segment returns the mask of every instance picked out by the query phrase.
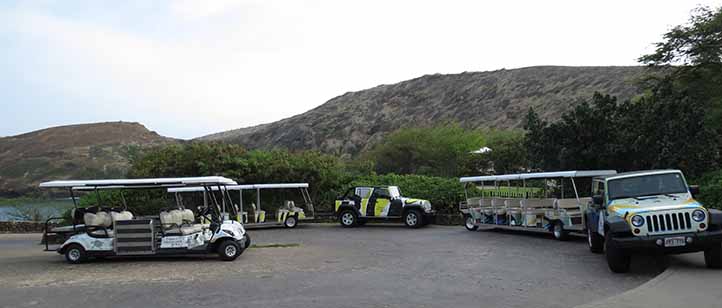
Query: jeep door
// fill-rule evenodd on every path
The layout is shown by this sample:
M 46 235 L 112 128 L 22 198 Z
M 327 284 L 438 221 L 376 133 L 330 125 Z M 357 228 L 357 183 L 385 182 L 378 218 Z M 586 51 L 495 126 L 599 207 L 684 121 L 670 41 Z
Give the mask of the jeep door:
M 368 202 L 366 209 L 366 216 L 380 217 L 384 217 L 388 216 L 389 207 L 391 203 L 391 197 L 388 188 L 375 188 Z
M 592 197 L 597 196 L 602 196 L 602 204 L 595 204 L 594 199 L 591 203 L 589 207 L 587 226 L 591 231 L 599 233 L 600 235 L 604 235 L 604 216 L 606 216 L 605 199 L 605 184 L 603 180 L 593 180 L 592 185 Z
M 374 188 L 370 187 L 357 187 L 355 191 L 356 208 L 358 209 L 361 216 L 374 216 L 372 215 L 368 215 L 368 210 L 369 204 L 375 190 Z

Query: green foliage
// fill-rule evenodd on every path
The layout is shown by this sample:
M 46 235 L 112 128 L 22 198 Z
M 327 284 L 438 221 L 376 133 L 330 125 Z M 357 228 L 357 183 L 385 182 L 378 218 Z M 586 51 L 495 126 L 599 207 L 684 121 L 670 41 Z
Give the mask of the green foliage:
M 429 200 L 434 208 L 438 213 L 445 214 L 456 213 L 457 205 L 464 197 L 464 190 L 458 179 L 454 178 L 446 178 L 417 175 L 407 175 L 387 174 L 385 175 L 373 175 L 356 178 L 341 190 L 336 191 L 338 195 L 343 194 L 347 188 L 357 186 L 392 185 L 399 186 L 401 192 L 404 197 L 409 197 Z
M 707 129 L 715 130 L 718 135 L 722 137 L 722 6 L 715 9 L 701 7 L 694 11 L 687 24 L 678 26 L 672 29 L 664 35 L 664 41 L 657 43 L 655 52 L 641 57 L 640 62 L 654 66 L 664 66 L 667 73 L 660 76 L 652 75 L 648 77 L 644 85 L 646 91 L 658 98 L 663 97 L 671 97 L 683 103 L 688 102 L 694 102 L 694 108 L 702 108 L 705 114 L 704 121 Z M 716 146 L 718 151 L 722 150 L 722 140 L 718 139 L 715 143 L 708 146 Z
M 399 174 L 414 174 L 444 177 L 453 177 L 491 173 L 500 173 L 517 172 L 526 168 L 526 149 L 524 145 L 524 134 L 519 131 L 485 130 L 475 130 L 465 129 L 454 123 L 442 126 L 432 127 L 403 128 L 391 134 L 364 156 L 366 162 L 375 162 L 374 169 L 378 174 L 394 173 Z M 488 153 L 471 153 L 485 146 L 493 150 Z
M 708 173 L 701 177 L 698 182 L 700 187 L 700 195 L 698 198 L 699 200 L 705 207 L 712 208 L 722 209 L 722 170 L 717 170 L 717 171 Z
M 148 215 L 158 215 L 161 209 L 172 207 L 174 202 L 171 196 L 161 189 L 145 189 L 139 190 L 136 189 L 132 190 L 102 190 L 85 192 L 79 197 L 78 207 L 86 207 L 99 206 L 105 208 L 112 208 L 123 209 L 127 205 L 133 214 L 137 216 Z
M 528 167 L 527 156 L 527 150 L 525 146 L 525 136 L 522 131 L 510 130 L 487 130 L 482 132 L 483 136 L 486 141 L 485 146 L 492 150 L 486 153 L 468 153 L 461 167 L 461 175 L 505 174 L 522 172 Z
M 150 151 L 134 161 L 129 174 L 133 177 L 163 177 L 208 176 L 217 175 L 229 177 L 240 183 L 274 183 L 305 182 L 310 183 L 309 191 L 318 211 L 331 210 L 336 191 L 347 181 L 349 176 L 345 171 L 343 162 L 339 158 L 313 151 L 293 153 L 285 150 L 262 151 L 258 150 L 248 151 L 237 145 L 214 143 L 190 143 L 183 145 L 173 145 Z M 279 205 L 270 193 L 263 196 L 268 196 L 268 202 Z M 162 202 L 152 207 L 162 207 Z M 252 196 L 244 196 L 244 198 L 255 198 Z
M 551 124 L 538 121 L 533 109 L 527 118 L 527 146 L 534 169 L 551 170 L 614 169 L 620 171 L 647 169 L 680 168 L 690 177 L 698 177 L 707 170 L 718 168 L 719 152 L 715 144 L 719 137 L 716 132 L 703 126 L 704 108 L 687 97 L 665 96 L 655 94 L 644 97 L 635 102 L 628 101 L 620 104 L 612 97 L 595 94 L 591 103 L 583 102 L 574 109 L 563 114 L 561 121 Z
M 461 172 L 460 167 L 467 158 L 469 152 L 480 148 L 485 143 L 482 133 L 465 129 L 457 125 L 450 124 L 441 126 L 429 127 L 403 128 L 387 136 L 384 141 L 375 146 L 366 157 L 375 162 L 375 171 L 380 174 L 388 173 L 407 174 L 419 174 L 433 176 L 451 177 L 458 176 Z

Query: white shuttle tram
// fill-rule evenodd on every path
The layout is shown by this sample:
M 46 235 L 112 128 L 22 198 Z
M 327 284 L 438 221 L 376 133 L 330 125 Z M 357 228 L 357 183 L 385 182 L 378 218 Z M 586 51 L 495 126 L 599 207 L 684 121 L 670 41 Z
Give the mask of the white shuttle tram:
M 459 208 L 463 216 L 466 228 L 471 231 L 476 230 L 480 227 L 551 232 L 557 240 L 565 240 L 570 232 L 585 232 L 585 212 L 591 201 L 591 196 L 585 196 L 592 190 L 588 189 L 579 190 L 581 183 L 586 188 L 590 187 L 592 177 L 617 174 L 615 170 L 591 170 L 587 171 L 568 171 L 465 177 L 460 178 L 460 182 L 464 183 L 466 200 L 460 203 Z
M 239 200 L 239 204 L 231 203 L 229 205 L 237 211 L 237 216 L 231 218 L 242 223 L 248 229 L 273 226 L 283 226 L 289 228 L 295 228 L 299 222 L 304 221 L 313 220 L 315 212 L 312 200 L 308 191 L 309 183 L 276 183 L 274 184 L 258 184 L 230 185 L 219 188 L 229 192 L 228 197 L 230 201 L 230 194 L 237 191 Z M 300 195 L 303 203 L 297 206 L 293 200 L 286 200 L 276 209 L 272 209 L 268 215 L 261 203 L 261 192 L 264 190 L 287 190 L 289 189 L 296 189 Z M 203 192 L 205 200 L 207 191 L 198 187 L 185 187 L 183 188 L 172 188 L 168 189 L 168 193 L 174 193 L 177 200 L 182 200 L 181 193 L 196 192 Z M 256 200 L 244 208 L 244 191 L 255 191 Z M 220 189 L 213 186 L 213 190 Z
M 204 177 L 137 179 L 53 181 L 39 184 L 41 188 L 57 188 L 68 189 L 74 204 L 70 225 L 60 227 L 50 228 L 51 222 L 66 219 L 61 217 L 54 217 L 47 220 L 45 226 L 44 239 L 46 251 L 55 251 L 63 255 L 69 263 L 80 263 L 90 258 L 101 258 L 115 256 L 181 255 L 196 254 L 218 254 L 222 260 L 228 261 L 235 260 L 250 244 L 250 238 L 243 226 L 239 222 L 222 218 L 226 215 L 221 209 L 221 204 L 227 203 L 225 195 L 215 196 L 210 187 L 219 190 L 223 187 L 238 184 L 229 178 L 215 177 Z M 196 213 L 179 205 L 164 209 L 158 215 L 146 216 L 135 216 L 126 201 L 122 191 L 130 189 L 165 189 L 174 187 L 190 187 L 208 192 L 206 201 Z M 98 205 L 80 208 L 76 199 L 75 191 L 96 191 Z M 104 204 L 99 190 L 119 190 L 123 205 L 119 207 L 110 207 Z M 50 242 L 55 238 L 63 241 L 57 248 Z

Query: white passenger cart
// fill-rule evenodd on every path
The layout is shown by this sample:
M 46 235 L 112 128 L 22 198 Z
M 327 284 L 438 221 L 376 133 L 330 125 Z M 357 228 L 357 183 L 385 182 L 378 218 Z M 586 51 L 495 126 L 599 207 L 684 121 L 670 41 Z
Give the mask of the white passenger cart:
M 278 183 L 276 184 L 257 184 L 233 185 L 221 187 L 229 192 L 238 192 L 239 201 L 239 205 L 231 204 L 234 207 L 238 206 L 237 210 L 238 214 L 235 218 L 239 222 L 243 223 L 246 228 L 252 228 L 272 226 L 284 226 L 288 228 L 294 228 L 301 221 L 314 219 L 314 206 L 308 191 L 309 183 Z M 282 204 L 270 214 L 261 206 L 261 190 L 278 190 L 285 189 L 283 190 L 293 189 L 297 190 L 300 195 L 303 204 L 296 205 L 294 200 L 284 200 Z M 194 187 L 189 187 L 185 188 L 174 188 L 168 189 L 168 192 L 176 194 L 176 199 L 180 198 L 179 194 L 189 192 L 203 192 L 205 197 L 206 191 L 200 188 Z M 244 191 L 255 191 L 256 200 L 248 205 L 244 205 Z
M 211 186 L 217 189 L 237 183 L 224 177 L 192 177 L 186 178 L 130 179 L 104 180 L 55 181 L 41 183 L 40 188 L 68 188 L 75 206 L 72 215 L 72 225 L 49 229 L 49 222 L 63 218 L 51 218 L 46 223 L 44 238 L 47 251 L 56 251 L 64 256 L 69 263 L 80 263 L 91 257 L 166 255 L 181 255 L 218 253 L 221 259 L 228 261 L 236 259 L 248 247 L 249 239 L 243 226 L 235 221 L 222 219 L 220 204 L 226 202 L 222 194 L 217 196 L 211 190 Z M 207 190 L 210 202 L 199 208 L 198 216 L 204 216 L 207 224 L 201 224 L 192 210 L 179 207 L 173 207 L 163 210 L 156 216 L 135 217 L 121 192 L 130 189 L 165 189 L 169 187 L 190 187 Z M 123 208 L 114 208 L 104 206 L 98 190 L 115 189 L 120 190 L 123 201 Z M 98 205 L 84 208 L 79 207 L 74 193 L 81 190 L 94 190 L 98 197 Z M 49 238 L 60 233 L 66 233 L 67 239 L 56 249 L 50 249 Z
M 471 231 L 478 229 L 480 226 L 507 229 L 551 232 L 556 239 L 564 240 L 570 232 L 583 232 L 585 228 L 585 211 L 591 201 L 591 197 L 580 196 L 580 192 L 588 194 L 592 177 L 616 174 L 615 170 L 592 170 L 588 171 L 567 171 L 463 177 L 459 181 L 465 185 L 466 200 L 460 203 L 459 209 L 463 216 L 466 228 Z M 578 187 L 583 182 L 584 188 Z

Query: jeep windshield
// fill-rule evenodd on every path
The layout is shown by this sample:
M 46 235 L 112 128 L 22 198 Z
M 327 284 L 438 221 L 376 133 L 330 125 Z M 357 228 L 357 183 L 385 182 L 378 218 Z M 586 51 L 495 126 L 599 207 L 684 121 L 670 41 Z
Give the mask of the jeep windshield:
M 667 173 L 665 174 L 658 174 L 644 175 L 610 180 L 608 183 L 608 192 L 610 200 L 628 198 L 636 198 L 650 196 L 678 194 L 687 192 L 687 187 L 680 173 Z

